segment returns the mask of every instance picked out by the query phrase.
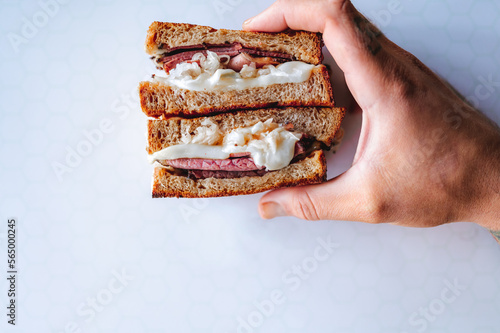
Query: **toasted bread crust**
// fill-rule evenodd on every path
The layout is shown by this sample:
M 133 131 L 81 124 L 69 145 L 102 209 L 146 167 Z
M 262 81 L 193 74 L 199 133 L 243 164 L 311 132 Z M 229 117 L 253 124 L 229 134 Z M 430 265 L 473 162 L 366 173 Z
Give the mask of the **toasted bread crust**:
M 323 59 L 321 48 L 323 44 L 321 34 L 302 31 L 294 31 L 275 33 L 253 32 L 238 30 L 216 29 L 206 26 L 181 23 L 153 22 L 150 26 L 146 38 L 145 49 L 148 54 L 153 54 L 159 49 L 167 51 L 171 48 L 201 44 L 220 44 L 237 42 L 241 43 L 244 47 L 256 48 L 264 50 L 286 53 L 298 60 L 314 64 L 320 64 Z
M 277 188 L 304 185 L 317 184 L 326 181 L 326 159 L 323 151 L 319 150 L 314 152 L 308 157 L 303 160 L 276 171 L 271 172 L 259 177 L 247 177 L 231 179 L 219 179 L 211 178 L 194 180 L 183 176 L 174 175 L 164 168 L 155 168 L 153 177 L 152 192 L 152 198 L 168 197 L 199 198 L 217 197 L 253 194 Z
M 139 88 L 140 99 L 142 111 L 149 117 L 158 118 L 166 118 L 174 116 L 181 116 L 188 117 L 201 116 L 241 109 L 251 109 L 280 106 L 323 106 L 334 107 L 333 92 L 328 71 L 324 65 L 314 68 L 310 77 L 307 81 L 299 83 L 276 84 L 265 87 L 258 87 L 241 90 L 217 91 L 192 91 L 168 86 L 162 83 L 145 81 L 141 82 Z

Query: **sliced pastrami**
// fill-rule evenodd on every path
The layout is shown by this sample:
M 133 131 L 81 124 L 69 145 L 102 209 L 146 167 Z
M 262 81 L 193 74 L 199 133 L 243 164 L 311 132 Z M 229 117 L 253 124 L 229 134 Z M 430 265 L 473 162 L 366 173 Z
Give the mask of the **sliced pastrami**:
M 219 50 L 228 50 L 230 51 L 234 49 L 238 50 L 243 48 L 242 43 L 235 42 L 233 43 L 215 44 L 211 44 L 207 43 L 194 45 L 182 46 L 175 47 L 166 49 L 159 49 L 164 50 L 163 55 L 166 56 L 170 56 L 181 53 L 189 51 L 198 51 L 209 50 L 215 52 Z
M 228 159 L 211 159 L 189 158 L 183 158 L 158 161 L 163 165 L 173 167 L 175 171 L 194 179 L 215 178 L 239 178 L 247 176 L 251 177 L 256 176 L 261 176 L 271 171 L 266 171 L 264 166 L 257 166 L 247 151 L 242 153 L 232 153 Z M 296 162 L 302 159 L 313 150 L 321 149 L 320 144 L 313 138 L 306 134 L 302 134 L 301 138 L 295 145 L 294 158 L 293 156 L 292 163 Z M 294 125 L 286 124 L 285 127 L 292 129 Z
M 256 166 L 252 158 L 246 157 L 242 157 L 240 158 L 224 159 L 220 160 L 216 159 L 208 159 L 186 158 L 175 159 L 171 160 L 167 160 L 161 161 L 161 163 L 176 168 L 190 170 L 196 169 L 197 170 L 209 170 L 216 171 L 220 170 L 227 171 L 248 171 L 259 170 L 264 169 L 264 166 Z
M 212 159 L 190 158 L 184 158 L 165 160 L 161 160 L 160 163 L 165 166 L 170 166 L 178 169 L 193 170 L 209 170 L 216 171 L 220 170 L 225 171 L 251 171 L 264 169 L 264 166 L 257 166 L 247 151 L 242 153 L 234 153 L 230 155 L 230 158 L 226 159 Z M 298 141 L 295 145 L 294 158 L 305 153 L 310 143 L 308 139 Z
M 271 51 L 266 51 L 253 48 L 243 47 L 241 43 L 236 42 L 231 44 L 203 44 L 170 48 L 157 60 L 158 65 L 168 73 L 171 70 L 178 64 L 185 61 L 191 60 L 195 53 L 200 53 L 207 54 L 207 51 L 212 51 L 219 55 L 227 55 L 231 57 L 234 57 L 244 53 L 251 56 L 272 58 L 265 61 L 268 63 L 281 63 L 287 61 L 293 60 L 292 56 L 284 53 Z
M 274 51 L 269 51 L 263 50 L 253 47 L 244 47 L 240 42 L 233 42 L 235 43 L 215 44 L 207 44 L 209 43 L 195 45 L 172 47 L 174 48 L 165 49 L 164 56 L 169 56 L 189 51 L 196 51 L 209 50 L 213 52 L 228 52 L 230 53 L 235 50 L 239 53 L 243 52 L 252 55 L 258 56 L 278 58 L 282 58 L 288 60 L 293 60 L 293 56 L 288 54 Z

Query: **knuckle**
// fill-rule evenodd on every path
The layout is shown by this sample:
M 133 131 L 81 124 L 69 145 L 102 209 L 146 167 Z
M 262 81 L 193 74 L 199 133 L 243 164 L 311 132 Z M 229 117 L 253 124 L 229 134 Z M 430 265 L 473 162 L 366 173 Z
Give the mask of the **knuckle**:
M 312 221 L 313 220 L 319 220 L 320 216 L 317 204 L 306 191 L 293 191 L 290 201 L 291 205 L 290 209 L 296 217 L 303 219 Z

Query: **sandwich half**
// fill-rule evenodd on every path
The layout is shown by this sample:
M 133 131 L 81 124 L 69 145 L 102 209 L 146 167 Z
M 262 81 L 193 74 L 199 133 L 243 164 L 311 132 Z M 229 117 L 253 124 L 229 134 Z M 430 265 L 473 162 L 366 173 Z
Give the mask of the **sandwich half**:
M 256 193 L 282 187 L 321 183 L 326 180 L 326 163 L 324 149 L 329 149 L 339 141 L 341 135 L 340 124 L 345 112 L 343 108 L 313 107 L 289 107 L 228 112 L 206 117 L 188 118 L 148 119 L 148 150 L 150 162 L 155 164 L 152 187 L 153 197 L 215 197 Z
M 149 29 L 145 46 L 146 51 L 159 69 L 163 70 L 163 75 L 154 75 L 152 81 L 140 82 L 139 90 L 142 110 L 148 116 L 156 118 L 166 118 L 174 116 L 194 117 L 241 109 L 251 109 L 281 106 L 334 106 L 332 89 L 327 68 L 322 63 L 322 40 L 320 34 L 301 31 L 294 31 L 278 33 L 268 33 L 218 29 L 198 25 L 154 22 Z

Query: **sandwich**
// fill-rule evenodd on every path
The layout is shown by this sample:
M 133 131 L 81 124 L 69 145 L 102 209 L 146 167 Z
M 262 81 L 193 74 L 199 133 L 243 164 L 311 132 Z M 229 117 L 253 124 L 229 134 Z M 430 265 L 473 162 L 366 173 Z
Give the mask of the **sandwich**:
M 291 31 L 280 33 L 262 33 L 220 29 L 188 24 L 154 22 L 149 29 L 146 40 L 145 49 L 162 74 L 153 75 L 151 81 L 140 82 L 139 91 L 142 111 L 148 116 L 147 144 L 148 160 L 155 165 L 152 186 L 152 197 L 215 197 L 256 193 L 282 187 L 321 183 L 326 180 L 326 160 L 324 151 L 336 146 L 342 136 L 340 125 L 345 112 L 343 108 L 335 108 L 328 70 L 323 64 L 321 34 L 299 31 Z
M 207 117 L 187 118 L 149 119 L 147 132 L 149 161 L 156 165 L 152 185 L 152 197 L 215 197 L 258 193 L 281 187 L 315 184 L 326 181 L 326 163 L 324 149 L 328 149 L 340 142 L 342 134 L 340 126 L 345 110 L 320 107 L 289 107 L 229 112 Z
M 332 89 L 327 68 L 322 63 L 322 39 L 320 34 L 301 31 L 291 31 L 279 33 L 268 33 L 218 29 L 205 26 L 186 24 L 154 22 L 149 28 L 144 48 L 158 68 L 163 71 L 163 75 L 155 75 L 152 81 L 141 82 L 139 87 L 141 106 L 144 113 L 151 118 L 178 116 L 188 117 L 208 115 L 232 110 L 284 106 L 334 106 Z

